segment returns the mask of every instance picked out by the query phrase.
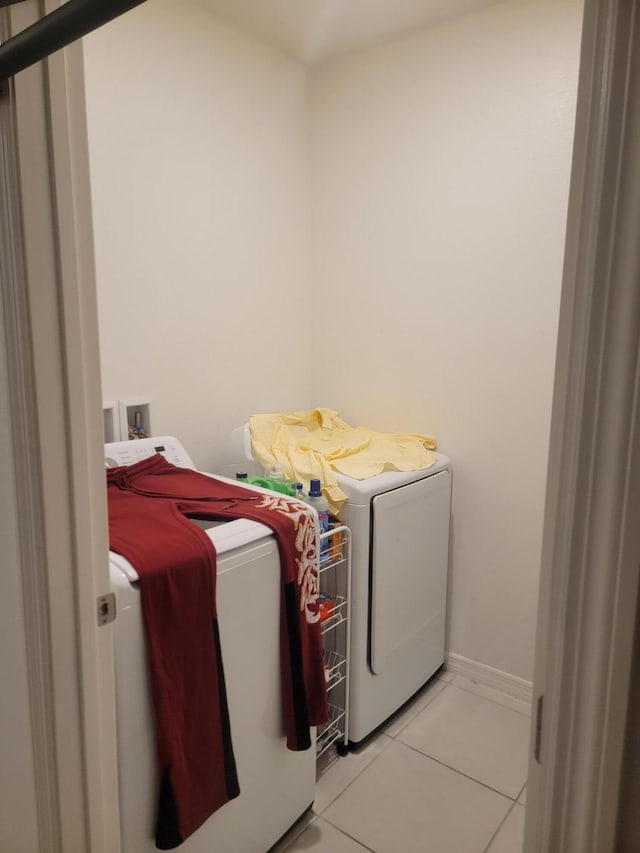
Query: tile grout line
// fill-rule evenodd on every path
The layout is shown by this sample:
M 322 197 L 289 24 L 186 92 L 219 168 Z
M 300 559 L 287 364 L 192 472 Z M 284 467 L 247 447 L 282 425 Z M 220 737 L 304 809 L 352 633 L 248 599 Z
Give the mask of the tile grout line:
M 500 831 L 506 822 L 509 816 L 512 812 L 517 804 L 514 800 L 511 806 L 502 820 L 499 824 L 486 847 L 484 848 L 483 853 L 489 853 L 490 848 L 497 836 Z
M 515 804 L 518 801 L 511 796 L 497 789 L 492 787 L 485 783 L 451 766 L 429 754 L 423 752 L 415 747 L 401 741 L 397 741 L 403 746 L 413 751 L 417 754 L 442 766 L 497 794 L 501 796 Z
M 372 848 L 371 848 L 365 844 L 356 837 L 351 835 L 328 819 L 326 818 L 321 818 L 326 822 L 343 835 L 349 838 L 370 853 L 378 853 Z
M 443 683 L 441 688 L 420 708 L 415 713 L 411 718 L 404 723 L 395 735 L 389 734 L 387 730 L 383 727 L 382 732 L 386 734 L 393 739 L 396 739 L 399 734 L 409 725 L 441 695 L 449 684 L 447 683 Z M 408 711 L 406 707 L 404 711 L 399 712 L 398 716 L 400 716 Z M 388 725 L 393 725 L 393 719 Z
M 327 810 L 359 777 L 390 745 L 390 742 L 395 741 L 397 736 L 424 710 L 439 696 L 443 693 L 449 682 L 442 681 L 442 688 L 436 692 L 422 708 L 418 710 L 414 716 L 409 720 L 405 724 L 395 735 L 389 734 L 383 727 L 379 730 L 378 735 L 385 738 L 387 742 L 376 755 L 362 767 L 360 771 L 348 782 L 346 786 L 327 803 L 321 812 L 313 812 L 318 816 L 324 815 Z M 317 785 L 319 780 L 315 780 Z M 437 686 L 434 683 L 433 687 Z
M 355 775 L 338 794 L 328 801 L 321 812 L 314 812 L 311 806 L 313 818 L 302 831 L 294 837 L 283 853 L 285 853 L 319 817 L 343 835 L 349 838 L 370 853 L 377 853 L 356 837 L 349 834 L 326 817 L 326 813 L 330 806 L 335 803 L 374 762 L 390 746 L 391 742 L 396 742 L 418 754 L 502 797 L 510 802 L 509 808 L 482 852 L 487 853 L 496 837 L 516 805 L 527 806 L 517 801 L 527 786 L 526 779 L 515 798 L 506 794 L 426 753 L 398 739 L 408 726 L 440 696 L 444 693 L 447 687 L 455 687 L 501 708 L 512 711 L 522 717 L 530 718 L 530 714 L 509 706 L 472 689 L 445 679 L 440 675 L 441 687 L 402 727 L 396 734 L 391 734 L 383 728 L 379 732 L 385 739 L 384 746 Z M 451 674 L 452 680 L 456 676 Z
M 344 794 L 366 769 L 368 769 L 379 756 L 389 747 L 390 743 L 394 740 L 391 736 L 384 734 L 385 739 L 388 741 L 376 755 L 374 755 L 370 761 L 366 763 L 338 794 L 330 800 L 321 812 L 313 814 L 316 814 L 321 817 L 327 810 L 338 798 Z
M 526 779 L 518 794 L 514 798 L 450 766 L 429 754 L 405 743 L 397 739 L 409 725 L 438 698 L 442 696 L 447 687 L 455 687 L 480 698 L 525 717 L 525 714 L 465 688 L 450 682 L 444 682 L 442 687 L 394 736 L 382 729 L 379 732 L 389 741 L 395 741 L 411 749 L 418 754 L 429 759 L 490 790 L 516 803 L 528 781 Z M 345 788 L 333 797 L 320 812 L 313 814 L 323 815 L 327 810 L 359 777 L 380 755 L 383 751 L 389 747 L 389 742 L 368 763 L 363 766 L 353 779 L 349 781 Z
M 280 846 L 284 841 L 284 836 L 269 850 L 274 849 L 279 853 L 286 853 L 308 828 L 316 821 L 318 816 L 316 815 L 310 810 L 312 816 L 308 823 L 304 824 L 299 831 L 292 835 L 285 847 L 280 848 Z M 296 827 L 298 823 L 302 823 L 304 815 L 285 833 L 285 836 L 292 832 L 295 826 Z

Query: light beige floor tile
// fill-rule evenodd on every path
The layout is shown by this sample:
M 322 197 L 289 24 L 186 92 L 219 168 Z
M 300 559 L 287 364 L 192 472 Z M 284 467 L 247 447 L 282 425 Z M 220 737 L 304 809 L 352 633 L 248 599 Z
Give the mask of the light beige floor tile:
M 523 805 L 527 804 L 526 803 L 526 796 L 527 792 L 526 785 L 521 792 L 518 798 L 517 802 Z
M 286 834 L 268 853 L 284 853 L 285 850 L 289 850 L 291 845 L 317 818 L 310 809 L 303 817 L 295 823 Z
M 391 743 L 329 807 L 324 814 L 325 819 L 377 853 L 482 853 L 512 805 L 510 800 L 409 748 L 395 740 Z
M 494 839 L 488 849 L 486 853 L 522 853 L 524 838 L 524 825 L 525 811 L 524 807 L 516 804 L 511 811 Z
M 494 701 L 529 717 L 531 716 L 531 703 L 525 701 L 511 696 L 500 691 L 478 683 L 460 675 L 454 675 L 449 683 Z
M 383 732 L 391 737 L 396 737 L 399 732 L 427 706 L 444 688 L 447 682 L 441 676 L 436 676 L 407 707 L 385 726 L 383 728 Z
M 448 684 L 442 692 L 410 723 L 400 733 L 397 739 L 515 800 L 526 780 L 528 755 L 529 719 L 525 716 L 473 693 Z
M 329 804 L 349 786 L 353 781 L 392 741 L 387 735 L 380 733 L 373 737 L 359 750 L 349 752 L 346 756 L 338 757 L 330 767 L 317 779 L 313 809 L 314 813 L 322 814 Z
M 287 853 L 292 853 L 306 851 L 315 851 L 315 853 L 367 853 L 367 849 L 321 818 L 317 818 L 287 849 Z

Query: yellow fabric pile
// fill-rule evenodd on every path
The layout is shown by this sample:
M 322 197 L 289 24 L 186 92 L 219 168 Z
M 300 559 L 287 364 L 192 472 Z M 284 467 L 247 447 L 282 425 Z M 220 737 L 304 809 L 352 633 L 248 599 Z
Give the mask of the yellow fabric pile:
M 334 470 L 356 479 L 364 479 L 385 471 L 409 471 L 426 469 L 435 463 L 435 457 L 428 451 L 437 448 L 435 439 L 425 435 L 380 433 L 363 427 L 352 427 L 342 420 L 337 412 L 326 408 L 318 408 L 310 410 L 277 414 L 262 414 L 251 416 L 250 427 L 253 451 L 258 461 L 264 465 L 278 464 L 288 478 L 303 482 L 307 489 L 311 478 L 320 478 L 332 512 L 336 515 L 347 497 L 336 481 Z

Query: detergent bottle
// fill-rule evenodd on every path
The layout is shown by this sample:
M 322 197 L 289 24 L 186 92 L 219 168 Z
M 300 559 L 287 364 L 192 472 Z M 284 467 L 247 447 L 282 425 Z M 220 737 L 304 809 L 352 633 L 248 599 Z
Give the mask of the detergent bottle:
M 315 508 L 319 517 L 320 529 L 320 533 L 326 533 L 329 529 L 329 505 L 327 499 L 323 496 L 320 479 L 311 479 L 309 493 L 306 501 Z M 329 552 L 329 540 L 326 538 L 321 540 L 320 555 L 320 562 L 324 562 L 328 558 Z
M 246 481 L 250 484 L 254 484 L 273 491 L 276 491 L 291 497 L 295 497 L 296 491 L 295 484 L 285 478 L 281 467 L 277 465 L 270 465 L 265 468 L 265 477 L 251 477 Z
M 285 477 L 281 466 L 275 464 L 265 467 L 265 478 L 272 484 L 271 488 L 286 495 L 296 497 L 296 487 L 294 482 Z

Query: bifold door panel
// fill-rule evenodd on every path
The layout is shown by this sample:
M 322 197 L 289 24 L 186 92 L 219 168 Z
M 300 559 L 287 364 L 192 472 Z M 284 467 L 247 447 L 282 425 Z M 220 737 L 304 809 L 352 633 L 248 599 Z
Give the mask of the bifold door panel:
M 444 471 L 410 484 L 373 497 L 372 506 L 371 596 L 369 633 L 370 667 L 374 673 L 381 674 L 396 666 L 402 667 L 407 658 L 425 654 L 426 650 L 444 646 L 444 638 L 451 482 L 450 472 Z

